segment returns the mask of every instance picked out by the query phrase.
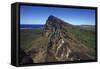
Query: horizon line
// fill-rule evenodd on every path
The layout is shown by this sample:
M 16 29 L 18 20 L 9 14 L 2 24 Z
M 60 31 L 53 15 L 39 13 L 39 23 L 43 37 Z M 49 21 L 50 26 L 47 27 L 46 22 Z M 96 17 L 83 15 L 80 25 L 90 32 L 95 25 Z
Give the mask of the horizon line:
M 20 24 L 20 25 L 45 25 L 45 24 Z M 93 24 L 80 24 L 80 25 L 93 25 Z M 74 24 L 71 24 L 74 25 Z M 76 24 L 79 25 L 79 24 Z M 95 24 L 94 24 L 95 25 Z

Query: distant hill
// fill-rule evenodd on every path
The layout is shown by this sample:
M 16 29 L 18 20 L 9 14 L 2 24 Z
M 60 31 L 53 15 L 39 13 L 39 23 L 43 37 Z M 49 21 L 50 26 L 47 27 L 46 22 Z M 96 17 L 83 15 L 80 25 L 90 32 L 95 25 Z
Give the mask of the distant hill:
M 79 27 L 81 29 L 88 30 L 95 31 L 95 25 L 77 25 L 77 27 Z

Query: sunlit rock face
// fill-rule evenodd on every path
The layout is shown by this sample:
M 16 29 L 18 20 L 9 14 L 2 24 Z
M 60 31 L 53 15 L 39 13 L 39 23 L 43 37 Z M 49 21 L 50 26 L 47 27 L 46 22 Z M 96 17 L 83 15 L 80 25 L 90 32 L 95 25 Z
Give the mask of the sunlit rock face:
M 55 61 L 63 61 L 64 59 L 64 61 L 68 59 L 68 57 L 71 52 L 71 50 L 69 48 L 65 38 L 64 37 L 64 32 L 62 30 L 63 28 L 62 27 L 64 26 L 64 22 L 63 21 L 59 19 L 54 16 L 53 17 L 52 15 L 48 17 L 46 24 L 43 31 L 45 36 L 48 37 L 48 41 L 47 52 L 47 57 L 46 58 L 48 62 Z
M 87 59 L 92 59 L 92 57 L 88 56 L 88 50 L 84 45 L 77 41 L 74 37 L 70 32 L 70 30 L 72 30 L 74 28 L 71 24 L 67 23 L 60 19 L 52 15 L 50 16 L 49 16 L 43 29 L 43 35 L 47 38 L 48 38 L 47 50 L 46 59 L 45 57 L 46 62 L 50 62 L 61 61 L 77 61 L 84 60 L 84 58 Z

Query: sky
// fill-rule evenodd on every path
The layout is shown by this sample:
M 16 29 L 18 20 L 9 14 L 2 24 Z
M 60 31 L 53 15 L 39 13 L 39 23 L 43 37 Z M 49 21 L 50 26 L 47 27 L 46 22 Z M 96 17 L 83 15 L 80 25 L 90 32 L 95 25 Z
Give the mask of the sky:
M 95 25 L 95 10 L 93 9 L 86 9 L 72 8 L 64 8 L 50 7 L 32 6 L 21 5 L 20 8 L 20 24 L 45 24 L 46 22 L 46 21 L 50 15 L 53 15 L 65 21 L 66 22 L 67 22 L 74 25 Z

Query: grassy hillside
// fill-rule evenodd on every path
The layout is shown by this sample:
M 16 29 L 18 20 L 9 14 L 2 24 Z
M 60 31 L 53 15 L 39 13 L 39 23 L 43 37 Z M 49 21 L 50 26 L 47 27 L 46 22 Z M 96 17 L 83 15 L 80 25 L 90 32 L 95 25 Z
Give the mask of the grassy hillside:
M 42 29 L 41 28 L 37 28 L 35 29 L 22 29 L 20 33 L 20 35 L 21 41 L 20 39 L 21 43 L 21 49 L 25 51 L 27 54 L 28 52 L 28 56 L 29 54 L 35 63 L 41 62 L 44 62 L 45 57 L 44 59 L 46 51 L 46 45 L 47 47 L 46 42 L 47 44 L 46 40 L 47 42 L 46 38 L 42 37 Z
M 79 41 L 83 44 L 90 49 L 91 53 L 91 55 L 95 55 L 95 32 L 91 30 L 84 30 L 86 29 L 82 30 L 84 29 L 75 28 L 71 30 L 70 30 L 73 36 Z
M 32 46 L 32 42 L 37 39 L 37 38 L 41 36 L 41 31 L 43 31 L 39 28 L 35 28 L 37 29 L 21 29 L 20 32 L 20 36 L 21 48 L 24 50 L 31 47 Z

